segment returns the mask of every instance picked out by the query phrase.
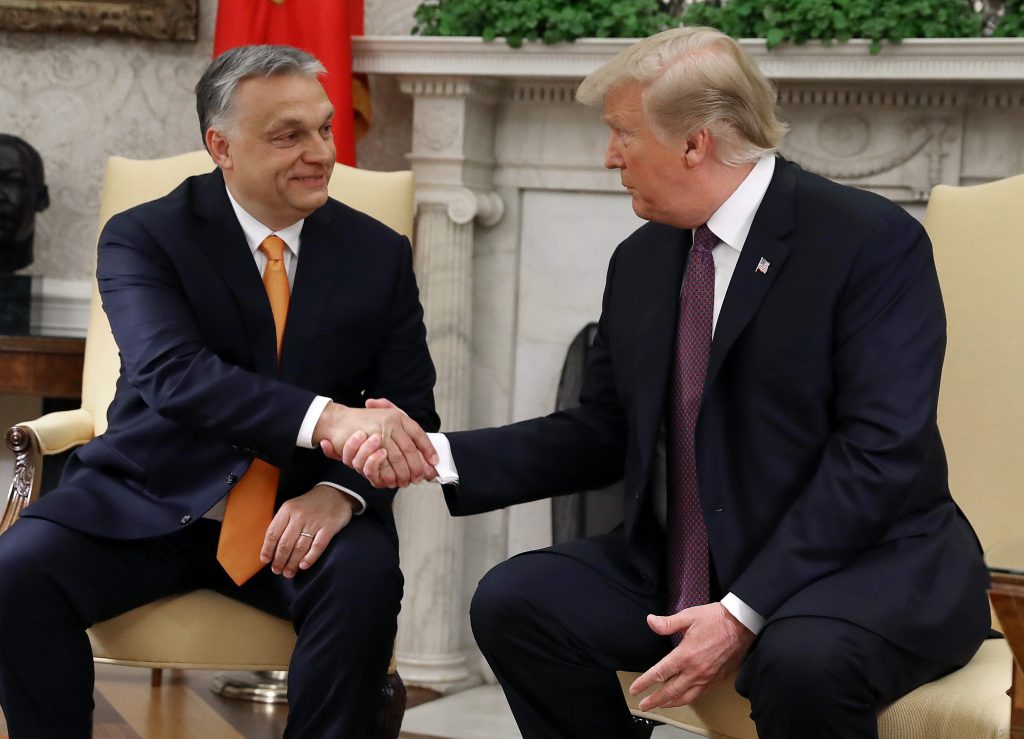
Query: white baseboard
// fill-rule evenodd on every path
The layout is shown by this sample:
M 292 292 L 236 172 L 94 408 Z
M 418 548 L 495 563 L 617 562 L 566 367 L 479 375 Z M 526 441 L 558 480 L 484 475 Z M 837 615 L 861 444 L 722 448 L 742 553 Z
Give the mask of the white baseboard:
M 34 277 L 32 284 L 32 293 L 31 326 L 33 334 L 49 336 L 84 337 L 87 331 L 92 290 L 92 280 L 88 279 L 77 280 L 46 277 Z

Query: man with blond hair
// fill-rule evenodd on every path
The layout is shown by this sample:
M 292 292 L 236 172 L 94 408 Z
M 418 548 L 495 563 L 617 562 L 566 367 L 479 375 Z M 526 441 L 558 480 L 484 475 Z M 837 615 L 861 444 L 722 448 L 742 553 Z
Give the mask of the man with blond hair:
M 659 687 L 640 707 L 685 705 L 738 669 L 737 690 L 749 699 L 759 736 L 771 739 L 877 736 L 876 711 L 906 692 L 969 661 L 988 631 L 987 578 L 976 537 L 950 495 L 936 409 L 945 340 L 944 313 L 929 240 L 917 220 L 881 197 L 824 180 L 775 155 L 787 127 L 776 118 L 774 89 L 733 40 L 709 28 L 680 28 L 641 41 L 586 78 L 577 96 L 586 105 L 602 105 L 611 132 L 604 163 L 619 170 L 636 214 L 649 221 L 621 244 L 611 259 L 598 331 L 578 407 L 510 426 L 447 435 L 456 470 L 446 493 L 451 512 L 460 516 L 624 480 L 624 525 L 609 534 L 526 553 L 495 567 L 480 583 L 471 609 L 474 634 L 506 693 L 524 737 L 625 737 L 649 731 L 632 725 L 613 670 L 647 670 L 630 690 Z M 373 480 L 382 454 L 353 438 L 341 456 Z

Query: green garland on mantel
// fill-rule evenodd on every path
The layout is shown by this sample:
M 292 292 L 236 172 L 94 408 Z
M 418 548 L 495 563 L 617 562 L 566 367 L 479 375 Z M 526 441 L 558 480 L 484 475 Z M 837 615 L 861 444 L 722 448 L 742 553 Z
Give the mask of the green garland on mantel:
M 871 53 L 878 53 L 883 42 L 898 43 L 905 38 L 961 38 L 984 36 L 986 21 L 970 0 L 730 0 L 724 4 L 711 0 L 686 4 L 677 0 L 426 0 L 416 9 L 413 33 L 429 36 L 479 36 L 488 41 L 503 36 L 511 47 L 519 47 L 525 40 L 558 43 L 585 37 L 612 38 L 640 38 L 675 25 L 711 25 L 736 38 L 765 38 L 769 50 L 783 43 L 803 44 L 809 41 L 819 41 L 826 45 L 855 38 L 871 39 Z M 987 21 L 990 34 L 998 36 L 1024 36 L 1024 0 L 1007 0 L 1004 13 Z
M 1007 0 L 1005 7 L 1005 13 L 996 26 L 993 33 L 994 36 L 1005 37 L 1019 37 L 1024 36 L 1024 0 Z

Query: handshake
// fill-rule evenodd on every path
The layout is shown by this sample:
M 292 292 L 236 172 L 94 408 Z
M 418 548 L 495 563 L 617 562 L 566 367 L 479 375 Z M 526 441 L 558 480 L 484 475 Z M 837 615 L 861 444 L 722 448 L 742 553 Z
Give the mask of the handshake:
M 365 408 L 353 408 L 331 402 L 324 409 L 314 429 L 313 440 L 327 457 L 342 462 L 364 476 L 375 488 L 403 487 L 438 477 L 435 467 L 439 462 L 438 455 L 424 430 L 403 411 L 386 399 L 367 399 Z

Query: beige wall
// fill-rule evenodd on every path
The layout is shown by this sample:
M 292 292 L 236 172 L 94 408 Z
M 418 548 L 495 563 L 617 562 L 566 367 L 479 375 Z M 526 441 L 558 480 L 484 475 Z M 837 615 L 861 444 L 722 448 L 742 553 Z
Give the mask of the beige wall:
M 201 143 L 195 118 L 192 88 L 210 58 L 216 7 L 214 0 L 202 0 L 198 43 L 155 42 L 121 37 L 13 32 L 0 32 L 0 132 L 18 135 L 36 146 L 44 159 L 52 206 L 38 216 L 34 261 L 25 273 L 72 279 L 88 278 L 92 272 L 99 190 L 105 159 L 112 154 L 145 159 L 197 149 Z M 377 113 L 377 127 L 360 147 L 360 164 L 377 169 L 404 168 L 409 138 L 409 101 L 402 99 L 391 84 L 372 82 Z M 406 0 L 366 0 L 367 33 L 408 33 L 412 25 L 412 10 L 417 3 Z

